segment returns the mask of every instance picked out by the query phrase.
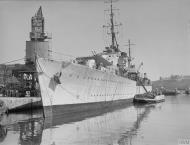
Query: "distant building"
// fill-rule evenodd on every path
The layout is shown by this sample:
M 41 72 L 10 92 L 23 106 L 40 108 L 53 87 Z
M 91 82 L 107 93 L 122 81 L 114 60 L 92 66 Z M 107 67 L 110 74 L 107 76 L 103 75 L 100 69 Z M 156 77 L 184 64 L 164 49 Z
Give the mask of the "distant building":
M 182 79 L 186 76 L 180 75 L 172 75 L 168 77 L 162 77 L 160 76 L 159 80 L 175 80 Z
M 153 81 L 153 88 L 160 88 L 162 87 L 167 89 L 171 89 L 173 90 L 177 88 L 178 89 L 185 89 L 190 88 L 190 76 L 176 75 L 172 75 L 169 77 L 164 77 L 166 78 L 160 77 L 160 79 L 156 81 Z

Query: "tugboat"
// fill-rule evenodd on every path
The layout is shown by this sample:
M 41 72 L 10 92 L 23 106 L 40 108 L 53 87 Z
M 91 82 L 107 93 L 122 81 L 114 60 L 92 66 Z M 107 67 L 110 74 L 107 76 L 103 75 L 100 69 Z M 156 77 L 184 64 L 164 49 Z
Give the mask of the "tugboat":
M 135 95 L 134 100 L 135 103 L 155 103 L 164 102 L 165 100 L 165 96 L 162 94 L 156 95 L 150 92 L 147 93 Z
M 165 97 L 162 93 L 162 92 L 157 90 L 150 92 L 148 92 L 141 81 L 139 81 L 143 87 L 146 92 L 147 93 L 141 94 L 139 94 L 135 95 L 134 100 L 133 99 L 134 103 L 157 103 L 165 101 Z

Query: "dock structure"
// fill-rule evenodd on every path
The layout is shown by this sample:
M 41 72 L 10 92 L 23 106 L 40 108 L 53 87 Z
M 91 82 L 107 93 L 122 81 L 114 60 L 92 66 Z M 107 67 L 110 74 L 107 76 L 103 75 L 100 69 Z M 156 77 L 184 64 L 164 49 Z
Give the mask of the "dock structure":
M 44 28 L 45 22 L 42 12 L 42 8 L 40 7 L 36 13 L 31 19 L 31 25 L 30 40 L 26 41 L 25 64 L 0 64 L 0 99 L 5 105 L 9 112 L 10 111 L 14 111 L 14 112 L 22 110 L 23 111 L 29 111 L 29 110 L 37 108 L 42 107 L 41 95 L 39 83 L 38 78 L 38 74 L 36 68 L 36 57 L 46 58 L 50 59 L 51 45 L 50 47 L 51 34 L 45 32 Z M 18 61 L 16 60 L 8 62 L 8 63 Z M 0 108 L 1 110 L 1 105 Z
M 24 98 L 18 97 L 0 97 L 0 101 L 1 99 L 5 104 L 8 110 L 8 111 L 12 112 L 25 110 L 36 109 L 42 107 L 41 98 L 42 97 L 22 97 Z

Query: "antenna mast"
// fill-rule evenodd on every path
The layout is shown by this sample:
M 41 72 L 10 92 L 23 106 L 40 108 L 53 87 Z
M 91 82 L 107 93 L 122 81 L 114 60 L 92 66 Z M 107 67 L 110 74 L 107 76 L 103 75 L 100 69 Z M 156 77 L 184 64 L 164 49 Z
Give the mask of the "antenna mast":
M 115 35 L 114 28 L 113 15 L 114 15 L 113 12 L 112 0 L 111 1 L 111 6 L 110 4 L 111 10 L 110 19 L 111 25 L 111 29 L 110 27 L 111 31 L 112 43 L 112 48 L 114 48 L 115 44 Z M 117 46 L 116 45 L 116 47 L 117 47 Z
M 127 53 L 129 53 L 128 60 L 128 68 L 129 66 L 130 68 L 132 59 L 131 54 L 131 45 L 135 45 L 136 44 L 131 44 L 130 39 L 128 41 L 128 45 L 125 46 L 129 46 L 128 50 L 129 48 L 129 52 Z
M 109 28 L 108 27 L 110 28 L 110 33 L 107 34 L 111 34 L 111 46 L 110 47 L 112 51 L 118 52 L 119 50 L 117 41 L 116 37 L 116 33 L 117 33 L 119 32 L 115 32 L 115 27 L 122 25 L 120 24 L 114 24 L 114 12 L 112 11 L 117 10 L 119 9 L 113 9 L 113 0 L 109 0 L 108 3 L 110 3 L 110 10 L 106 10 L 106 11 L 110 11 L 110 15 L 109 13 L 110 17 L 110 25 L 106 26 L 102 26 L 105 27 Z

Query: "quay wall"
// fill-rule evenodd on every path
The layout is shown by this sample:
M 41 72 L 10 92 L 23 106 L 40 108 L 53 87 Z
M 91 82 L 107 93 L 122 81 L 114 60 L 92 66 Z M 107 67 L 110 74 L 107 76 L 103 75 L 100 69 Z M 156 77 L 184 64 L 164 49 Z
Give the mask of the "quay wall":
M 5 104 L 9 111 L 15 111 L 29 109 L 33 109 L 42 107 L 41 98 L 42 97 L 22 97 L 24 98 L 16 97 L 0 97 L 0 101 L 1 99 Z

